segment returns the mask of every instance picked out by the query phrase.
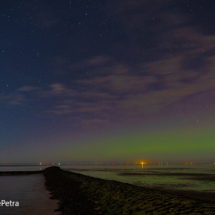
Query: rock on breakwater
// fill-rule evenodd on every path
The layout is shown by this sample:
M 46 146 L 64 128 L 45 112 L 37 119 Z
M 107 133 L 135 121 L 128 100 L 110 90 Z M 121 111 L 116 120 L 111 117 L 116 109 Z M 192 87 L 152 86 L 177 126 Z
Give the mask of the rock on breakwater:
M 96 178 L 62 170 L 58 167 L 50 167 L 45 169 L 43 173 L 46 179 L 46 186 L 51 192 L 52 198 L 61 200 L 60 201 L 58 210 L 62 212 L 62 214 L 73 214 L 77 215 L 82 214 L 86 215 L 96 214 L 113 215 L 123 214 L 125 215 L 132 214 L 136 215 L 153 214 L 165 215 L 170 214 L 174 215 L 179 214 L 208 214 L 215 215 L 215 204 L 208 202 L 174 195 L 166 192 L 149 189 L 115 181 Z

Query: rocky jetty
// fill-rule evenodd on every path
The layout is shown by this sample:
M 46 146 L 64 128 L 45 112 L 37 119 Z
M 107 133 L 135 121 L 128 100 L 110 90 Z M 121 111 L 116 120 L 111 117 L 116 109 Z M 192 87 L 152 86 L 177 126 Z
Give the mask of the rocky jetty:
M 138 215 L 150 214 L 165 215 L 187 214 L 194 215 L 215 215 L 215 204 L 211 202 L 208 202 L 175 195 L 169 193 L 136 186 L 111 180 L 104 180 L 75 173 L 62 170 L 58 167 L 50 167 L 45 169 L 43 173 L 46 179 L 46 183 L 47 189 L 51 191 L 52 197 L 54 199 L 60 199 L 58 212 L 59 210 L 61 214 L 70 215 L 92 215 L 102 214 L 105 215 L 129 215 L 127 214 Z

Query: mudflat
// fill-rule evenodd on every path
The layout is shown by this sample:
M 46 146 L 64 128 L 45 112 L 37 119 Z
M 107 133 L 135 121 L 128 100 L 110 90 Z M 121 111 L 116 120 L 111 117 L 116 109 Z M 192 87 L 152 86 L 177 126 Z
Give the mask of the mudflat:
M 201 214 L 214 215 L 215 213 L 215 204 L 209 201 L 199 200 L 170 193 L 162 191 L 132 185 L 111 180 L 105 180 L 83 175 L 78 173 L 69 172 L 61 169 L 58 167 L 50 167 L 45 169 L 43 173 L 46 179 L 46 188 L 51 191 L 52 199 L 59 199 L 59 206 L 58 210 L 63 214 L 86 214 L 91 215 L 95 214 L 114 215 L 122 214 L 126 215 L 130 214 L 135 215 L 154 214 L 165 215 L 172 214 L 170 215 L 182 214 L 203 215 Z

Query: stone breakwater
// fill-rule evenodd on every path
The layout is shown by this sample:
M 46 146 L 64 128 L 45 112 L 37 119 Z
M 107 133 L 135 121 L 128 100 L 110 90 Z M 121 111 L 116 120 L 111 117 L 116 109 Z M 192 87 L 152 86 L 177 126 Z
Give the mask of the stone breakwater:
M 173 215 L 180 214 L 201 215 L 205 214 L 210 215 L 215 215 L 215 204 L 210 202 L 203 201 L 175 195 L 161 191 L 149 189 L 115 181 L 99 179 L 75 173 L 62 170 L 57 167 L 48 167 L 43 173 L 46 179 L 46 186 L 51 192 L 53 199 L 59 199 L 60 201 L 58 210 L 61 214 L 76 215 L 82 214 L 85 215 L 98 214 L 111 215 L 126 215 L 130 214 L 135 215 L 142 215 L 146 214 L 159 215 Z

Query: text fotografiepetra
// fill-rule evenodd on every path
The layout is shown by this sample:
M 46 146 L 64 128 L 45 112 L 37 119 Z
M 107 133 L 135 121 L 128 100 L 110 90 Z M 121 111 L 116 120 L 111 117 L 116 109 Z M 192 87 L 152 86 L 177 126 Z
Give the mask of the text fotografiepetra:
M 18 207 L 19 206 L 19 202 L 17 201 L 13 201 L 9 200 L 11 201 L 1 200 L 0 202 L 0 206 L 12 207 L 16 206 L 14 207 Z

